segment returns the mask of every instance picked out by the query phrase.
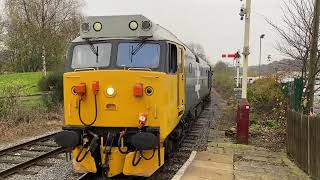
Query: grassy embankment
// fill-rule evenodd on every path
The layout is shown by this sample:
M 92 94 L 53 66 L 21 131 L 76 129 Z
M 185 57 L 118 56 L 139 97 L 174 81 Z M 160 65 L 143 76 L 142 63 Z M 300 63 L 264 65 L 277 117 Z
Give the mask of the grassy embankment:
M 14 96 L 26 96 L 34 94 L 41 92 L 40 91 L 38 87 L 38 83 L 43 76 L 43 72 L 31 72 L 29 73 L 20 73 L 8 74 L 0 75 L 0 90 L 1 94 L 0 97 L 11 95 Z M 37 107 L 41 107 L 43 106 L 41 98 L 41 96 L 32 96 L 34 97 L 20 98 L 20 100 L 21 104 L 25 107 L 32 108 Z M 12 92 L 7 92 L 10 91 Z
M 53 112 L 49 111 L 45 104 L 41 96 L 27 97 L 22 97 L 34 94 L 39 93 L 38 83 L 43 76 L 41 72 L 34 72 L 30 73 L 20 73 L 0 75 L 0 132 L 3 132 L 2 136 L 0 136 L 0 142 L 10 142 L 20 138 L 42 134 L 45 132 L 55 130 L 60 128 L 61 124 L 62 116 L 62 112 Z

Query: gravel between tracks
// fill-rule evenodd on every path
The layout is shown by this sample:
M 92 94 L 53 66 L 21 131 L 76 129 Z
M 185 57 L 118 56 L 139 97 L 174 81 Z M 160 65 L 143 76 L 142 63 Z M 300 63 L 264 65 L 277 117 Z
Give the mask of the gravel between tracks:
M 56 159 L 55 161 L 49 161 L 54 164 L 56 164 L 55 165 L 49 168 L 50 167 L 44 167 L 34 166 L 30 167 L 30 170 L 39 170 L 37 174 L 35 175 L 14 175 L 8 178 L 8 180 L 56 180 L 71 179 L 67 177 L 71 176 L 70 175 L 70 172 L 73 172 L 72 167 L 70 162 L 66 162 L 65 160 L 60 160 Z

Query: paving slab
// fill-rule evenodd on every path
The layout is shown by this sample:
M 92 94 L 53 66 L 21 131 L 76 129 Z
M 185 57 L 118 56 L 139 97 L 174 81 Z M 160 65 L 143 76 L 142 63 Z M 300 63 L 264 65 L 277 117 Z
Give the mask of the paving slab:
M 231 141 L 228 141 L 222 132 L 210 132 L 211 136 L 208 141 L 208 146 L 206 152 L 198 152 L 193 156 L 192 160 L 188 160 L 188 164 L 184 167 L 183 171 L 179 171 L 179 178 L 175 178 L 174 180 L 229 180 L 309 180 L 310 178 L 291 161 L 287 158 L 286 154 L 282 152 L 274 152 L 264 148 L 248 145 L 235 144 Z
M 186 170 L 182 177 L 181 176 L 181 180 L 202 179 L 211 179 L 232 180 L 233 178 L 233 156 L 231 155 L 215 154 L 208 152 L 199 152 L 197 154 L 192 162 Z

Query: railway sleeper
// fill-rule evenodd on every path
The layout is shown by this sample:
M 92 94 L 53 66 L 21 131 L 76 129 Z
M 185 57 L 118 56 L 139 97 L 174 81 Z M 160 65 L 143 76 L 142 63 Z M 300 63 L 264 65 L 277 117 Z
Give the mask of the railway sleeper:
M 34 165 L 39 166 L 51 167 L 55 165 L 56 164 L 45 162 L 39 162 Z
M 16 172 L 18 173 L 16 174 L 25 175 L 34 175 L 38 174 L 38 172 L 26 170 L 21 170 Z
M 19 157 L 32 158 L 36 157 L 36 154 L 23 154 L 11 152 L 12 153 L 7 153 L 6 155 L 8 156 Z
M 7 164 L 19 164 L 25 162 L 25 161 L 20 160 L 6 159 L 2 159 L 1 158 L 0 163 Z
M 36 143 L 35 144 L 35 145 L 49 147 L 55 147 L 53 148 L 59 147 L 56 143 L 42 142 L 38 142 Z
M 24 147 L 23 150 L 31 151 L 40 152 L 48 152 L 55 149 L 56 148 L 49 147 L 45 148 L 41 147 Z

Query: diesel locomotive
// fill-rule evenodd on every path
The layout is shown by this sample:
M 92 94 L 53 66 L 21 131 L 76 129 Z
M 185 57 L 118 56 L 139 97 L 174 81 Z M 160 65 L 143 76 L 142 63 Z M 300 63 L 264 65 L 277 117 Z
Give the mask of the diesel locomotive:
M 211 86 L 211 68 L 209 64 L 197 56 L 171 32 L 141 15 L 125 15 L 123 16 L 103 16 L 85 17 L 80 26 L 80 36 L 72 41 L 68 52 L 64 77 L 64 115 L 65 119 L 63 130 L 54 138 L 58 144 L 71 150 L 73 166 L 76 171 L 97 173 L 107 177 L 112 177 L 120 174 L 146 177 L 150 176 L 163 165 L 167 156 L 177 145 L 178 139 L 183 136 L 190 123 L 190 119 L 197 117 L 203 107 L 204 100 L 210 96 Z

